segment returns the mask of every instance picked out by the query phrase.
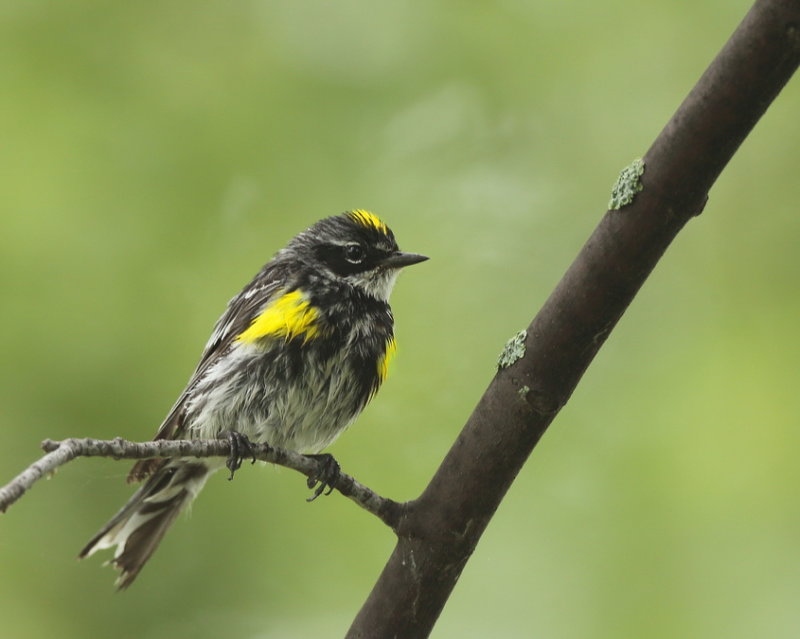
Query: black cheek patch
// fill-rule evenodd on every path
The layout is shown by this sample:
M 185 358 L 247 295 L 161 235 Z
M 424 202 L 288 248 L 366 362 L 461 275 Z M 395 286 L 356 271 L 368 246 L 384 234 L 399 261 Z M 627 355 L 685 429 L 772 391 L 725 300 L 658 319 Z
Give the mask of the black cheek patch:
M 382 255 L 368 249 L 365 259 L 359 263 L 352 263 L 345 258 L 345 254 L 346 246 L 326 244 L 315 247 L 315 251 L 317 258 L 331 269 L 336 275 L 345 276 L 370 270 L 376 266 Z

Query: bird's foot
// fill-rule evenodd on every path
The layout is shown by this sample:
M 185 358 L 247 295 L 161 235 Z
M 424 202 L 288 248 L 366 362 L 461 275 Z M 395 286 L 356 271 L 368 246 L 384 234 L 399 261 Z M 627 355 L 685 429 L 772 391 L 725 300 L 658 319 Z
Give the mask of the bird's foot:
M 236 471 L 241 467 L 243 459 L 246 457 L 252 458 L 252 463 L 256 462 L 255 452 L 252 443 L 246 435 L 234 430 L 228 430 L 223 435 L 228 440 L 230 445 L 230 453 L 226 461 L 226 466 L 230 472 L 229 481 L 233 479 Z
M 318 464 L 316 472 L 308 478 L 307 485 L 309 489 L 314 489 L 314 494 L 305 501 L 312 502 L 318 497 L 323 494 L 328 495 L 333 491 L 335 482 L 340 477 L 340 465 L 331 454 L 306 455 L 306 456 L 316 460 Z

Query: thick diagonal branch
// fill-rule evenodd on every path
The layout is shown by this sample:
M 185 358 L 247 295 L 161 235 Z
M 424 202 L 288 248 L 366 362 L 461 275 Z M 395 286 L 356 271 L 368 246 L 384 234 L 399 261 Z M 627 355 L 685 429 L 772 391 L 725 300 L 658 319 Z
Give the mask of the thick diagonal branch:
M 32 464 L 0 490 L 0 514 L 20 498 L 36 481 L 53 472 L 59 467 L 78 457 L 102 457 L 118 459 L 143 459 L 159 457 L 226 457 L 231 453 L 229 440 L 161 440 L 145 442 L 132 442 L 118 438 L 111 440 L 100 440 L 88 438 L 72 438 L 60 441 L 46 440 L 41 445 L 47 454 Z M 333 482 L 334 488 L 379 518 L 392 528 L 396 528 L 402 506 L 396 502 L 380 496 L 350 476 L 341 472 Z M 316 459 L 291 451 L 262 444 L 252 444 L 256 459 L 276 464 L 298 471 L 310 479 L 318 473 L 320 462 Z
M 710 188 L 731 157 L 800 63 L 800 2 L 796 0 L 759 0 L 644 156 L 643 190 L 621 211 L 608 211 L 518 344 L 521 357 L 498 372 L 424 493 L 408 505 L 400 523 L 398 544 L 349 632 L 351 638 L 427 637 L 469 557 L 505 493 L 547 427 L 567 401 L 587 367 L 674 237 L 691 217 L 702 211 Z M 627 101 L 635 101 L 635 90 Z

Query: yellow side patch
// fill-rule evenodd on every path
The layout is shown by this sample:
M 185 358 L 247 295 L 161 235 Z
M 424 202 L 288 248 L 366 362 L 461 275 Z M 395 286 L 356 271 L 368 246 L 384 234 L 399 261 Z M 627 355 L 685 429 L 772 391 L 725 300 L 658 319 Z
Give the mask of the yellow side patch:
M 388 234 L 388 228 L 384 222 L 374 214 L 366 210 L 356 209 L 358 210 L 349 211 L 347 214 L 351 219 L 363 226 L 372 228 L 384 234 Z
M 384 354 L 378 359 L 378 375 L 381 383 L 385 380 L 388 374 L 389 365 L 396 353 L 396 343 L 393 337 L 390 337 L 386 343 L 386 348 Z
M 251 343 L 265 337 L 285 338 L 287 341 L 304 335 L 304 342 L 312 339 L 319 334 L 318 312 L 303 295 L 301 291 L 295 290 L 288 293 L 284 293 L 275 299 L 255 318 L 247 329 L 237 336 L 236 341 Z

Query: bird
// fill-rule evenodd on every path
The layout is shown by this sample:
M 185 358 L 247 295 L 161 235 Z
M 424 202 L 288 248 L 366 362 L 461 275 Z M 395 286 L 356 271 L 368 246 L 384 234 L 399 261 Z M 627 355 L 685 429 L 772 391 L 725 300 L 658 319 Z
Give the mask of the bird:
M 88 557 L 100 549 L 115 548 L 111 564 L 120 571 L 115 586 L 125 590 L 136 578 L 178 515 L 194 500 L 212 474 L 226 465 L 233 475 L 253 442 L 319 456 L 330 474 L 323 477 L 315 495 L 329 485 L 339 466 L 330 455 L 320 455 L 358 416 L 383 383 L 396 348 L 393 315 L 388 301 L 401 268 L 428 260 L 425 255 L 400 251 L 392 230 L 374 213 L 359 208 L 320 220 L 291 239 L 229 303 L 215 325 L 194 372 L 153 439 L 230 439 L 232 455 L 227 460 L 211 458 L 146 459 L 136 462 L 128 477 L 128 482 L 144 482 L 121 509 L 82 549 L 78 558 Z

